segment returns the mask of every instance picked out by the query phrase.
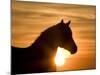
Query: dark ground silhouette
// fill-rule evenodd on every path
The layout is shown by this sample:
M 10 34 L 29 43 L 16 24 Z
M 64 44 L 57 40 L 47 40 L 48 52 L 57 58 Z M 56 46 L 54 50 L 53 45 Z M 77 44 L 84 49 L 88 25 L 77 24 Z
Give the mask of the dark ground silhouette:
M 69 26 L 71 21 L 70 21 L 66 23 L 63 22 L 63 19 L 61 22 L 47 29 L 43 32 L 40 35 L 35 41 L 32 45 L 26 48 L 21 48 L 13 47 L 12 45 L 11 49 L 12 47 L 11 55 L 12 53 L 11 66 L 11 73 L 14 74 L 18 74 L 33 73 L 49 72 L 51 72 L 56 71 L 56 66 L 54 62 L 54 58 L 57 50 L 58 45 L 59 46 L 68 50 L 73 54 L 77 52 L 77 47 L 72 37 L 72 33 L 70 28 Z

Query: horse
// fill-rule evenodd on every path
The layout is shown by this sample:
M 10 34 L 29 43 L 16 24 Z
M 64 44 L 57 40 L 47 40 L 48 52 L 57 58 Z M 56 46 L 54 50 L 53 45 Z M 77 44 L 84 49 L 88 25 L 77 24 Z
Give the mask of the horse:
M 11 54 L 12 54 L 11 59 L 11 74 L 20 74 L 35 73 L 50 72 L 56 72 L 56 64 L 54 62 L 54 58 L 56 54 L 58 46 L 59 47 L 61 47 L 65 49 L 70 51 L 71 54 L 75 54 L 77 51 L 77 47 L 75 41 L 73 40 L 72 33 L 70 26 L 69 26 L 71 22 L 71 20 L 70 20 L 66 23 L 65 24 L 62 18 L 61 22 L 60 22 L 55 25 L 48 28 L 42 32 L 41 33 L 37 39 L 36 39 L 34 43 L 33 43 L 29 46 L 25 48 L 20 48 L 12 46 L 11 47 L 11 51 L 12 49 Z

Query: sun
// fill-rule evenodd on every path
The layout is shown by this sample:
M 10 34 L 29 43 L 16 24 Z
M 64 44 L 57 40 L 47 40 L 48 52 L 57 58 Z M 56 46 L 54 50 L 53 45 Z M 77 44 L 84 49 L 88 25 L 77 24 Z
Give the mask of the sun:
M 55 62 L 56 66 L 60 66 L 64 65 L 65 61 L 65 59 L 69 57 L 71 54 L 69 51 L 64 49 L 64 48 L 59 47 L 58 46 L 57 51 L 55 59 Z

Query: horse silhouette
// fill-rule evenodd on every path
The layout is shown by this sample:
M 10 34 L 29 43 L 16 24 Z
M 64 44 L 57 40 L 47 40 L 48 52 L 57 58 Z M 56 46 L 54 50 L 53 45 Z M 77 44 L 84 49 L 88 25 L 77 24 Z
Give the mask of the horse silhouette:
M 56 66 L 54 62 L 54 58 L 56 54 L 58 46 L 64 48 L 68 50 L 73 54 L 77 52 L 77 47 L 72 37 L 72 32 L 69 26 L 71 21 L 69 21 L 66 23 L 63 22 L 63 18 L 61 21 L 61 22 L 47 29 L 41 33 L 39 37 L 35 40 L 35 42 L 28 47 L 24 48 L 11 47 L 12 51 L 11 50 L 12 54 L 12 56 L 11 60 L 12 58 L 11 69 L 11 74 L 19 74 L 34 73 L 49 72 L 55 72 L 56 70 Z

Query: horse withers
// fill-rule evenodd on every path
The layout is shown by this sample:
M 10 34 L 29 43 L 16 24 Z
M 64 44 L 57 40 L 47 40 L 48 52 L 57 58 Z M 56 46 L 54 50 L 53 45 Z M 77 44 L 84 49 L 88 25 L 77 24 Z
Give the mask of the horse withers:
M 43 32 L 40 35 L 35 41 L 35 42 L 28 47 L 24 48 L 20 48 L 12 46 L 11 49 L 12 49 L 11 53 L 12 51 L 11 68 L 11 73 L 14 74 L 19 74 L 34 73 L 48 72 L 52 72 L 54 71 L 55 73 L 56 69 L 56 66 L 54 62 L 54 58 L 56 54 L 58 46 L 59 47 L 61 47 L 65 49 L 70 51 L 72 53 L 70 54 L 75 54 L 77 51 L 77 47 L 74 41 L 72 36 L 72 32 L 69 26 L 71 21 L 69 21 L 66 23 L 63 22 L 63 19 L 61 22 L 47 29 Z

